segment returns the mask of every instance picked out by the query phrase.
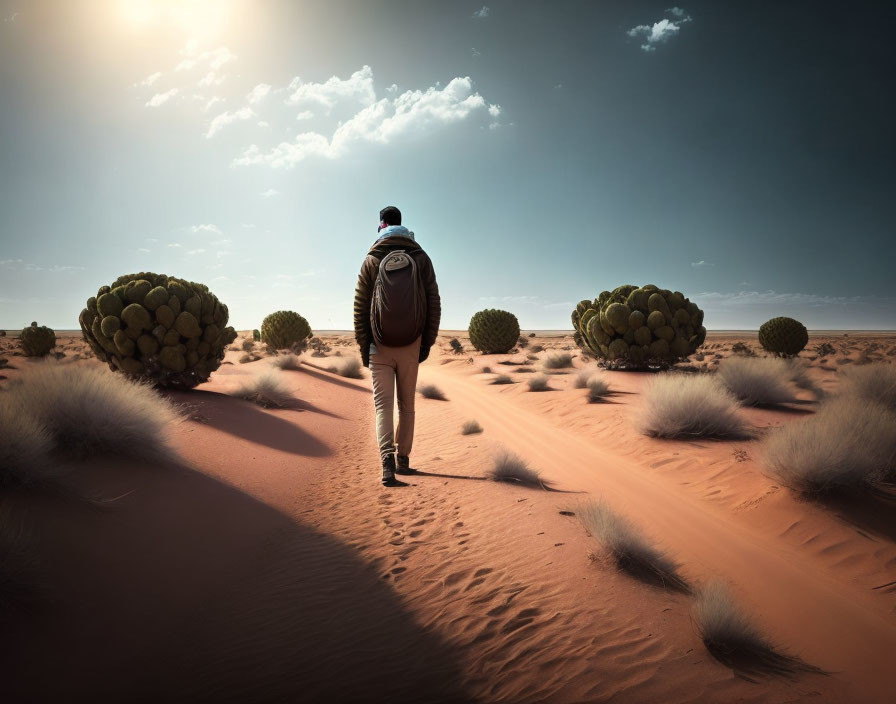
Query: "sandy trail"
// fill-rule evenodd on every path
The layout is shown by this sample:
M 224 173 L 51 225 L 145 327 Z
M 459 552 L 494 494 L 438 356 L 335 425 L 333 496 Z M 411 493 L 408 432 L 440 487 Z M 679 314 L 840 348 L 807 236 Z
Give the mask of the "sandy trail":
M 721 576 L 774 639 L 812 663 L 836 673 L 845 682 L 862 685 L 871 701 L 888 701 L 893 691 L 887 686 L 866 689 L 891 667 L 896 638 L 892 614 L 874 595 L 856 588 L 803 552 L 796 551 L 745 520 L 695 497 L 669 474 L 661 473 L 554 425 L 523 407 L 517 398 L 449 366 L 423 366 L 420 373 L 421 381 L 437 383 L 447 394 L 453 404 L 487 428 L 490 436 L 523 456 L 559 488 L 586 492 L 588 496 L 603 496 L 632 519 L 682 562 L 684 574 L 698 583 Z

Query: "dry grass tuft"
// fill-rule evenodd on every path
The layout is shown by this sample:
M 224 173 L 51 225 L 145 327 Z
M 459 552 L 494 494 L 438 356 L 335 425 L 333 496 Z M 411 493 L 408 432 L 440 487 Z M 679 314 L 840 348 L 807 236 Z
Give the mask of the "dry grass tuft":
M 896 366 L 885 363 L 874 363 L 843 370 L 843 391 L 847 394 L 876 401 L 881 404 L 896 412 Z
M 772 432 L 765 442 L 764 457 L 768 468 L 783 484 L 803 494 L 817 495 L 846 490 L 857 490 L 896 479 L 896 413 L 874 400 L 848 394 L 830 399 L 822 405 L 816 414 L 802 421 L 789 424 Z
M 698 593 L 692 611 L 693 618 L 701 639 L 711 655 L 737 673 L 745 675 L 769 674 L 788 677 L 798 672 L 825 674 L 822 670 L 806 663 L 797 657 L 781 653 L 760 633 L 756 627 L 734 604 L 727 589 L 721 583 L 715 582 L 708 585 Z
M 6 417 L 3 427 L 19 427 L 19 433 L 4 433 L 0 445 L 0 457 L 19 452 L 18 458 L 3 466 L 15 467 L 14 473 L 38 476 L 45 473 L 41 458 L 46 456 L 48 436 L 53 451 L 70 458 L 80 458 L 97 454 L 110 454 L 152 461 L 177 460 L 177 454 L 166 442 L 167 431 L 183 416 L 178 409 L 149 385 L 99 367 L 62 366 L 47 361 L 24 378 L 15 380 L 0 396 L 0 404 Z M 18 450 L 11 450 L 11 443 L 18 443 Z
M 549 354 L 543 362 L 543 367 L 550 370 L 557 369 L 572 368 L 572 355 L 567 352 L 555 352 Z
M 538 392 L 553 390 L 552 389 L 549 384 L 549 378 L 543 375 L 539 375 L 529 379 L 527 383 L 529 391 Z
M 653 437 L 674 438 L 695 438 L 744 439 L 751 436 L 744 421 L 738 414 L 737 399 L 718 382 L 709 375 L 696 375 L 669 373 L 658 376 L 649 383 L 644 392 L 643 407 L 638 423 L 640 432 Z
M 489 366 L 483 366 L 480 370 L 481 373 L 491 373 L 492 371 L 491 367 Z
M 349 357 L 340 362 L 336 367 L 336 373 L 346 378 L 359 379 L 364 378 L 362 370 L 362 363 L 360 359 L 356 357 Z
M 794 372 L 796 368 L 783 359 L 736 356 L 721 361 L 717 374 L 723 385 L 746 405 L 773 405 L 793 402 L 797 400 L 792 388 L 794 381 Z
M 508 375 L 500 374 L 493 380 L 490 383 L 494 385 L 499 385 L 512 384 L 514 379 Z
M 469 420 L 464 423 L 461 430 L 461 435 L 466 435 L 477 434 L 483 432 L 483 427 L 475 420 Z
M 606 503 L 600 501 L 586 504 L 577 510 L 577 514 L 588 532 L 600 541 L 615 561 L 619 568 L 640 580 L 656 585 L 687 593 L 691 591 L 687 583 L 677 572 L 678 567 L 667 555 L 652 545 L 628 520 L 612 511 Z
M 610 388 L 608 382 L 603 378 L 595 376 L 589 379 L 587 383 L 588 394 L 588 398 L 591 403 L 602 401 L 610 392 Z
M 241 349 L 246 352 L 254 350 L 255 344 L 254 340 L 250 339 L 243 339 L 241 345 Z
M 510 482 L 533 488 L 547 488 L 538 471 L 530 467 L 523 459 L 506 450 L 500 452 L 495 456 L 492 467 L 489 472 L 489 478 L 495 481 Z
M 276 408 L 283 409 L 296 407 L 296 399 L 285 383 L 280 373 L 272 369 L 246 380 L 237 388 L 228 392 L 232 396 L 251 401 L 265 408 Z
M 424 398 L 438 400 L 447 401 L 447 398 L 441 390 L 433 384 L 425 384 L 418 387 L 418 391 Z
M 274 357 L 271 361 L 271 365 L 281 370 L 299 370 L 301 367 L 301 359 L 298 355 L 291 353 L 287 353 Z
M 583 389 L 587 387 L 588 380 L 595 374 L 595 370 L 587 367 L 579 371 L 574 378 L 574 387 L 578 389 Z

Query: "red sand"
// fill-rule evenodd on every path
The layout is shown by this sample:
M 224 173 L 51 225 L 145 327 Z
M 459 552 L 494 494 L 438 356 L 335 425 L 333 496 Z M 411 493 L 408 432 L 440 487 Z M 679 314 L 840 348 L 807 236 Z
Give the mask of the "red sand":
M 896 522 L 888 507 L 804 503 L 763 474 L 758 442 L 677 442 L 644 438 L 631 428 L 646 374 L 605 373 L 616 394 L 605 404 L 588 404 L 569 373 L 551 375 L 552 392 L 527 393 L 523 374 L 510 386 L 491 386 L 479 367 L 508 370 L 496 363 L 515 356 L 457 356 L 436 349 L 419 377 L 442 388 L 449 401 L 418 400 L 414 465 L 423 471 L 402 488 L 380 487 L 368 379 L 348 380 L 316 368 L 282 372 L 303 404 L 301 410 L 269 411 L 220 393 L 268 367 L 268 360 L 224 366 L 200 390 L 170 394 L 192 410 L 173 438 L 189 468 L 145 466 L 111 458 L 79 464 L 70 481 L 83 494 L 121 498 L 99 509 L 73 498 L 20 491 L 6 497 L 3 510 L 24 516 L 40 562 L 36 582 L 46 586 L 25 610 L 5 619 L 0 678 L 11 701 L 364 701 L 889 702 L 895 685 L 894 588 L 874 588 L 896 580 Z M 772 641 L 832 674 L 744 679 L 709 656 L 690 621 L 691 597 L 650 587 L 616 571 L 575 518 L 559 514 L 601 496 L 680 562 L 683 575 L 696 585 L 719 577 Z M 531 490 L 484 480 L 495 449 L 510 448 L 540 471 L 558 492 Z M 790 410 L 743 410 L 757 428 L 799 421 L 801 405 Z M 861 360 L 870 339 L 837 338 L 837 359 Z M 814 360 L 811 374 L 826 387 L 835 387 L 837 364 Z M 35 362 L 11 356 L 10 379 L 31 369 Z M 736 337 L 712 337 L 706 342 L 726 355 Z M 459 426 L 474 418 L 485 432 L 463 437 Z M 570 344 L 557 336 L 532 339 L 551 348 Z M 324 367 L 335 360 L 310 358 Z

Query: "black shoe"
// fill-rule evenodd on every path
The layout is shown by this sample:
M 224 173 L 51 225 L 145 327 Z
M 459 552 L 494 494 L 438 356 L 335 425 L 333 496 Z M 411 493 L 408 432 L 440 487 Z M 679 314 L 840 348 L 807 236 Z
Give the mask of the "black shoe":
M 416 470 L 410 467 L 409 462 L 409 457 L 402 455 L 396 453 L 397 462 L 396 465 L 396 473 L 404 475 L 415 474 Z
M 394 454 L 391 453 L 382 458 L 382 484 L 385 486 L 396 486 L 398 483 L 395 476 L 396 467 Z

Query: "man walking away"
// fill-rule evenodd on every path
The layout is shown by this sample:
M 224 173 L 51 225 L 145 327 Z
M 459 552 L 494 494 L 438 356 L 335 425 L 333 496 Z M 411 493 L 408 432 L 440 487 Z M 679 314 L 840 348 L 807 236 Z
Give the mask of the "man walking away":
M 401 225 L 401 214 L 397 207 L 389 206 L 380 211 L 379 236 L 371 247 L 361 267 L 354 299 L 354 327 L 364 366 L 371 369 L 376 420 L 376 432 L 382 463 L 382 483 L 386 486 L 400 485 L 394 474 L 413 474 L 409 461 L 413 443 L 415 412 L 414 408 L 418 365 L 427 358 L 438 333 L 441 309 L 439 292 L 431 260 L 415 239 L 414 233 Z M 398 401 L 398 426 L 395 434 L 393 413 L 396 390 Z

